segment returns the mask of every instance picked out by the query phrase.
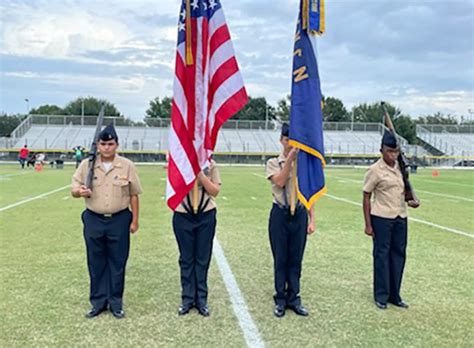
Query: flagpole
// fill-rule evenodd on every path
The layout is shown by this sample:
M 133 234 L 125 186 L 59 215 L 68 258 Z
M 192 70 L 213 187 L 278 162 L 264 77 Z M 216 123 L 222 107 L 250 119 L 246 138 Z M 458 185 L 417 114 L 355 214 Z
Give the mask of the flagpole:
M 297 160 L 296 158 L 292 167 L 292 175 L 290 185 L 291 188 L 290 193 L 290 210 L 291 216 L 295 216 L 296 206 L 296 189 L 297 182 L 296 184 L 297 170 Z

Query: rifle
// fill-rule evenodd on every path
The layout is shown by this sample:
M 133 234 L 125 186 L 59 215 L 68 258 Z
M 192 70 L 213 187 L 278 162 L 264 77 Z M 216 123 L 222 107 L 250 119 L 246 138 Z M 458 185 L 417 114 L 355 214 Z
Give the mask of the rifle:
M 101 131 L 102 126 L 105 112 L 105 106 L 103 103 L 98 116 L 95 133 L 93 139 L 88 157 L 88 169 L 86 181 L 85 185 L 88 189 L 92 190 L 92 186 L 94 175 L 94 169 L 95 163 L 97 156 L 97 146 L 99 135 Z
M 404 185 L 405 189 L 405 201 L 413 203 L 414 207 L 418 207 L 420 203 L 409 180 L 409 176 L 408 167 L 409 166 L 408 161 L 405 155 L 401 150 L 400 145 L 400 151 L 397 160 L 401 171 Z M 385 102 L 381 102 L 381 106 L 383 114 L 383 124 L 394 134 L 397 139 L 397 143 L 399 144 L 398 137 L 396 133 L 395 129 L 385 104 Z

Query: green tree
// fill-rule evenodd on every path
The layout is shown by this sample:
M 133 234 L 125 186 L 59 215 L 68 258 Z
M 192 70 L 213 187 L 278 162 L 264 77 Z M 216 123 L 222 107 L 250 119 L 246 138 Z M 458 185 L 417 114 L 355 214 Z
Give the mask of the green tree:
M 56 105 L 45 104 L 38 107 L 30 110 L 29 114 L 38 115 L 65 115 L 65 111 L 60 107 Z
M 149 102 L 149 107 L 146 111 L 146 117 L 151 118 L 158 118 L 167 119 L 171 118 L 171 114 L 172 98 L 168 97 L 164 97 L 162 101 L 161 102 L 159 97 L 155 98 Z
M 452 125 L 456 125 L 458 124 L 458 120 L 452 115 L 451 114 L 445 115 L 440 112 L 436 112 L 436 113 L 432 115 L 428 115 L 420 117 L 415 121 L 418 124 L 435 124 Z
M 9 137 L 13 130 L 22 122 L 25 117 L 24 116 L 14 115 L 9 115 L 4 114 L 0 115 L 0 137 Z
M 281 121 L 287 121 L 289 120 L 291 105 L 291 98 L 288 94 L 285 98 L 281 99 L 277 102 L 277 105 L 275 114 L 277 119 Z
M 397 133 L 404 138 L 410 143 L 416 143 L 416 125 L 412 118 L 408 115 L 402 115 L 401 110 L 393 105 L 386 103 L 387 110 L 394 124 Z M 364 103 L 353 107 L 351 111 L 353 113 L 355 122 L 382 123 L 383 121 L 383 113 L 381 107 L 380 102 L 376 102 L 371 104 Z
M 396 117 L 394 121 L 393 121 L 397 134 L 398 134 L 404 138 L 411 144 L 415 144 L 417 140 L 416 133 L 416 125 L 414 121 L 411 117 L 405 115 L 401 115 L 397 117 Z
M 236 115 L 234 115 L 232 119 L 237 120 L 260 120 L 264 121 L 266 119 L 267 107 L 268 109 L 268 119 L 270 120 L 275 119 L 275 108 L 268 104 L 265 97 L 261 97 L 255 98 L 250 97 L 248 102 L 243 109 L 239 111 Z
M 105 116 L 120 117 L 124 117 L 117 109 L 114 104 L 108 101 L 89 96 L 85 98 L 78 98 L 68 103 L 64 109 L 65 113 L 68 115 L 82 115 L 82 103 L 84 103 L 84 116 L 96 116 L 99 114 L 102 104 L 105 104 Z
M 323 120 L 330 122 L 348 122 L 351 120 L 350 115 L 347 111 L 343 103 L 340 99 L 333 97 L 323 97 Z
M 383 120 L 383 113 L 381 107 L 380 102 L 376 102 L 371 104 L 364 103 L 353 107 L 351 111 L 354 116 L 354 121 L 357 122 L 381 123 Z M 401 110 L 390 104 L 386 102 L 386 107 L 389 114 L 392 120 L 394 120 L 401 114 Z

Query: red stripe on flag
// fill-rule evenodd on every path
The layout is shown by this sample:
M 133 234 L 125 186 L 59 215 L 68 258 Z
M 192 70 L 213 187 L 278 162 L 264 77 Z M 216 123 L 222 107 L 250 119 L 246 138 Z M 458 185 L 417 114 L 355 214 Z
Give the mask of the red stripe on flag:
M 195 174 L 199 173 L 200 169 L 197 155 L 193 144 L 193 140 L 189 137 L 181 114 L 175 103 L 173 99 L 172 106 L 172 126 L 183 148 L 184 149 Z
M 210 40 L 210 49 L 212 55 L 216 49 L 217 50 L 223 43 L 224 43 L 231 39 L 229 31 L 227 25 L 224 25 L 215 31 Z
M 242 88 L 226 101 L 219 109 L 216 113 L 215 118 L 215 122 L 213 127 L 206 139 L 206 148 L 207 148 L 213 151 L 215 147 L 217 139 L 218 132 L 221 127 L 226 121 L 243 107 L 244 107 L 248 100 L 248 97 L 244 86 Z
M 171 210 L 175 210 L 179 204 L 183 201 L 184 198 L 191 189 L 194 183 L 194 181 L 187 186 L 185 182 L 178 167 L 176 165 L 172 157 L 170 155 L 168 166 L 168 179 L 170 183 L 173 188 L 180 188 L 177 190 L 175 190 L 175 194 L 173 196 L 169 197 L 167 203 Z
M 213 74 L 212 79 L 210 82 L 208 101 L 209 111 L 212 104 L 215 93 L 221 84 L 225 82 L 228 78 L 235 74 L 239 70 L 237 62 L 235 57 L 232 57 L 218 68 L 214 75 Z

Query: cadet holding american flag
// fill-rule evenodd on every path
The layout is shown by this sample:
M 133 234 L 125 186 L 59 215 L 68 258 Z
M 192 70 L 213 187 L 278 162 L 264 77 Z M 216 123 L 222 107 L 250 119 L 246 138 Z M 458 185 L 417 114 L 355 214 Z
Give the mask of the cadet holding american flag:
M 179 315 L 186 315 L 195 306 L 201 316 L 209 316 L 207 277 L 216 225 L 216 206 L 214 198 L 219 192 L 221 183 L 218 169 L 211 157 L 216 143 L 219 129 L 225 122 L 245 105 L 248 99 L 238 67 L 228 29 L 220 2 L 216 0 L 183 0 L 180 12 L 176 61 L 169 144 L 169 159 L 167 189 L 167 204 L 174 211 L 173 220 L 173 227 L 180 253 L 179 259 L 182 292 L 181 305 L 178 310 Z

